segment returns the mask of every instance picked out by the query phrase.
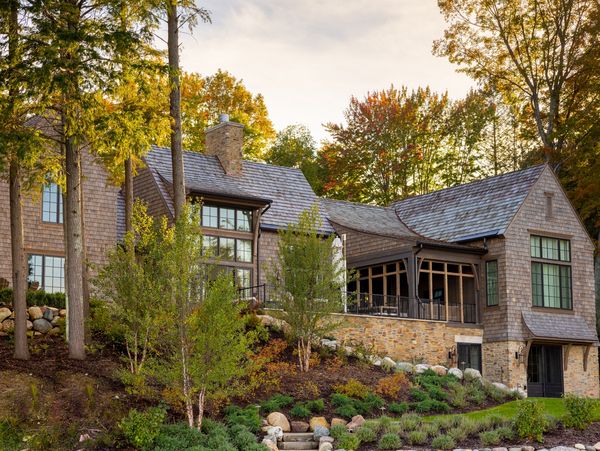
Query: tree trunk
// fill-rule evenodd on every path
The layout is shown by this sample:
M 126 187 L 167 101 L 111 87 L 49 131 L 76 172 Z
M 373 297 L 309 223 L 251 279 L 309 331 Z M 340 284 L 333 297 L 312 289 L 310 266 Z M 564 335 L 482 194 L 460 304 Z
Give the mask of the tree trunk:
M 12 157 L 10 163 L 10 213 L 12 265 L 13 271 L 12 277 L 13 283 L 13 309 L 15 313 L 15 325 L 14 334 L 15 344 L 14 357 L 17 359 L 28 360 L 30 356 L 29 353 L 27 339 L 27 305 L 26 301 L 27 283 L 27 275 L 24 248 L 21 191 L 20 172 L 19 163 L 16 156 Z
M 84 317 L 84 324 L 85 344 L 91 344 L 91 330 L 89 324 L 90 315 L 89 294 L 89 269 L 87 263 L 87 253 L 85 233 L 85 218 L 83 184 L 82 171 L 80 170 L 79 178 L 80 182 L 80 200 L 81 222 L 82 259 L 82 294 Z
M 126 232 L 132 231 L 133 211 L 133 172 L 131 156 L 125 160 L 125 180 L 124 187 L 125 209 L 125 228 Z
M 200 391 L 198 398 L 198 406 L 197 427 L 197 431 L 201 431 L 202 424 L 204 412 L 205 397 L 206 389 L 204 386 Z
M 174 209 L 175 219 L 179 218 L 185 203 L 185 188 L 182 143 L 181 114 L 180 74 L 179 59 L 179 37 L 178 30 L 179 26 L 178 15 L 177 0 L 170 0 L 168 6 L 168 56 L 170 79 L 170 105 L 171 127 L 171 145 Z
M 66 282 L 66 290 L 68 306 L 68 337 L 69 357 L 73 359 L 85 359 L 84 301 L 83 282 L 83 249 L 80 175 L 81 171 L 81 164 L 80 147 L 65 125 L 67 119 L 63 116 L 63 126 L 65 141 L 66 195 L 65 210 L 65 227 L 66 231 L 65 242 L 68 274 Z

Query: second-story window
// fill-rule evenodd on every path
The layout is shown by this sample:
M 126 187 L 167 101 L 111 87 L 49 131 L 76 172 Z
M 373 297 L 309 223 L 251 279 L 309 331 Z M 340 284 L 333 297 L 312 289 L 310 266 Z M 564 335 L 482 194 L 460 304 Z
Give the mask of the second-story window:
M 252 240 L 239 239 L 224 237 L 209 236 L 205 235 L 203 238 L 203 252 L 209 257 L 216 257 L 224 261 L 235 261 L 243 263 L 252 263 Z
M 50 183 L 45 185 L 44 184 L 42 195 L 42 222 L 63 223 L 63 211 L 62 194 L 60 189 L 57 184 Z
M 211 205 L 202 205 L 202 224 L 204 227 L 215 228 L 226 230 L 233 230 L 245 232 L 250 232 L 252 224 L 252 210 L 239 209 L 227 207 L 219 207 Z
M 531 235 L 531 246 L 532 268 L 532 288 L 533 306 L 566 309 L 572 309 L 571 271 L 570 260 L 571 262 L 570 244 L 569 240 Z
M 495 306 L 499 304 L 499 297 L 498 274 L 498 264 L 497 260 L 486 261 L 486 286 L 487 306 Z

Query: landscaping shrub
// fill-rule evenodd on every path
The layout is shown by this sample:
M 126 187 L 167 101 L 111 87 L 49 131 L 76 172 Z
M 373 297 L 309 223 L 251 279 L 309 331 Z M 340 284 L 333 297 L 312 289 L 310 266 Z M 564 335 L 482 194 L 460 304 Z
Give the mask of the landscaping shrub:
M 166 418 L 166 410 L 161 407 L 154 407 L 141 412 L 136 409 L 131 409 L 126 417 L 121 420 L 119 424 L 124 436 L 128 443 L 138 448 L 144 449 L 150 447 L 155 439 L 158 435 L 163 424 Z
M 428 369 L 421 374 L 417 376 L 416 380 L 418 384 L 422 386 L 429 385 L 435 385 L 439 387 L 447 388 L 451 384 L 457 381 L 455 377 L 451 375 L 440 376 L 430 369 Z
M 435 400 L 442 401 L 446 401 L 448 398 L 448 394 L 440 387 L 436 385 L 432 384 L 423 384 L 422 386 L 425 390 L 428 396 Z
M 465 387 L 467 391 L 467 397 L 468 401 L 477 405 L 480 405 L 484 403 L 486 399 L 486 395 L 482 388 L 480 383 L 477 380 L 466 383 Z
M 449 385 L 448 402 L 450 405 L 456 408 L 462 408 L 466 407 L 468 403 L 467 398 L 468 392 L 466 387 L 459 383 L 456 382 Z
M 433 448 L 438 449 L 447 450 L 455 448 L 456 444 L 453 438 L 448 435 L 439 435 L 432 440 L 431 445 Z
M 410 445 L 421 445 L 425 444 L 427 440 L 428 434 L 422 430 L 415 430 L 417 431 L 412 431 L 408 434 L 407 438 Z
M 392 449 L 395 450 L 402 446 L 402 442 L 399 435 L 392 433 L 388 433 L 383 435 L 380 439 L 378 443 L 378 449 L 388 450 Z
M 410 387 L 411 383 L 405 373 L 400 372 L 381 378 L 378 382 L 375 388 L 375 392 L 386 398 L 395 400 L 406 393 Z
M 42 290 L 28 290 L 26 295 L 27 305 L 30 306 L 46 306 L 61 309 L 66 308 L 66 298 L 64 293 L 48 293 Z M 12 288 L 0 289 L 0 305 L 13 305 L 13 292 Z
M 325 407 L 324 400 L 322 399 L 318 399 L 314 400 L 308 401 L 304 403 L 305 407 L 311 411 L 309 412 L 315 413 L 319 413 L 323 411 L 324 411 Z
M 294 417 L 301 418 L 307 418 L 311 416 L 311 412 L 309 408 L 307 408 L 305 404 L 301 403 L 297 403 L 290 411 L 290 415 Z
M 499 403 L 505 401 L 509 396 L 508 394 L 496 387 L 490 383 L 486 383 L 483 385 L 484 393 L 494 401 Z
M 255 406 L 250 405 L 244 408 L 235 405 L 227 406 L 224 411 L 226 423 L 229 425 L 240 424 L 246 426 L 252 433 L 258 433 L 262 423 L 258 410 Z
M 346 432 L 346 433 L 341 436 L 336 443 L 336 447 L 339 448 L 344 449 L 349 451 L 358 449 L 360 445 L 360 440 L 357 435 Z
M 155 448 L 153 449 L 164 451 L 177 451 L 194 447 L 202 446 L 206 441 L 207 436 L 194 428 L 190 428 L 187 424 L 180 423 L 162 426 L 159 433 L 154 441 Z M 203 430 L 204 428 L 204 424 L 213 420 L 204 419 L 203 424 Z
M 514 438 L 514 431 L 511 427 L 505 426 L 504 426 L 497 429 L 496 430 L 502 440 L 510 440 Z
M 466 439 L 468 436 L 467 432 L 464 429 L 460 427 L 455 427 L 448 429 L 446 433 L 451 437 L 458 443 Z
M 388 405 L 388 410 L 389 412 L 394 414 L 401 415 L 408 411 L 408 404 L 405 402 L 393 402 Z
M 337 440 L 343 435 L 348 432 L 346 426 L 344 425 L 339 424 L 332 426 L 330 429 L 330 436 Z
M 450 409 L 449 405 L 445 402 L 432 399 L 428 399 L 414 404 L 414 410 L 419 413 L 426 413 L 433 412 L 444 413 L 449 411 Z
M 482 432 L 479 436 L 481 441 L 484 446 L 492 446 L 499 445 L 501 442 L 501 438 L 499 433 L 495 430 L 491 431 L 486 431 Z
M 359 414 L 355 407 L 351 404 L 346 404 L 340 406 L 335 409 L 335 413 L 343 418 L 350 419 L 355 416 Z
M 346 395 L 341 394 L 337 393 L 333 393 L 330 398 L 333 406 L 338 407 L 346 405 L 352 405 L 352 399 Z
M 384 399 L 372 393 L 368 393 L 363 399 L 362 401 L 354 402 L 357 409 L 362 411 L 361 413 L 367 414 L 376 409 L 379 409 L 385 405 Z
M 567 412 L 563 419 L 564 427 L 582 430 L 588 427 L 592 421 L 592 412 L 597 401 L 589 398 L 577 396 L 572 394 L 568 394 L 564 396 L 564 402 Z
M 359 439 L 361 443 L 371 443 L 377 441 L 377 431 L 373 428 L 364 425 L 358 429 L 355 434 Z
M 543 405 L 537 401 L 531 400 L 523 400 L 518 402 L 517 413 L 515 419 L 515 428 L 517 433 L 520 438 L 524 438 L 541 442 L 543 441 L 543 434 L 546 430 L 547 426 L 547 421 L 544 415 L 543 409 Z
M 439 433 L 439 425 L 435 422 L 424 422 L 421 426 L 419 430 L 423 432 L 428 436 L 433 437 L 438 435 Z
M 380 431 L 385 434 L 391 432 L 391 431 L 393 420 L 391 417 L 387 416 L 383 415 L 385 416 L 382 416 L 378 419 Z
M 355 379 L 351 378 L 344 384 L 339 384 L 334 386 L 334 391 L 337 393 L 349 396 L 350 397 L 361 399 L 365 398 L 370 392 L 369 388 L 361 382 Z
M 481 431 L 480 426 L 480 422 L 474 419 L 466 417 L 462 417 L 461 427 L 464 429 L 468 436 L 473 435 L 480 431 Z
M 23 449 L 22 437 L 23 439 L 23 432 L 16 421 L 7 419 L 0 421 L 0 443 L 2 447 L 8 451 Z
M 252 445 L 256 444 L 256 436 L 244 425 L 237 424 L 230 427 L 230 441 L 237 449 L 241 450 L 245 450 L 249 449 Z
M 273 396 L 267 400 L 261 403 L 261 410 L 265 413 L 270 413 L 276 411 L 278 411 L 294 402 L 294 397 L 278 393 Z
M 417 429 L 421 423 L 421 419 L 418 415 L 414 414 L 405 414 L 400 418 L 399 422 L 400 428 L 404 431 L 408 432 Z
M 410 388 L 409 392 L 411 399 L 415 401 L 416 402 L 421 402 L 426 400 L 429 398 L 428 394 L 424 391 L 420 389 L 416 388 Z

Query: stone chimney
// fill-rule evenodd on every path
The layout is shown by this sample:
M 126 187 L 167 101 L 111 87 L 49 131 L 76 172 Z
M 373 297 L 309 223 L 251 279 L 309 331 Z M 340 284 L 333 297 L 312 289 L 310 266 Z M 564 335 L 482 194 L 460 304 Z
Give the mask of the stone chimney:
M 229 121 L 229 116 L 226 114 L 221 114 L 219 124 L 207 129 L 205 133 L 205 155 L 216 155 L 218 158 L 222 167 L 227 175 L 240 175 L 242 171 L 242 151 L 244 126 L 238 123 Z

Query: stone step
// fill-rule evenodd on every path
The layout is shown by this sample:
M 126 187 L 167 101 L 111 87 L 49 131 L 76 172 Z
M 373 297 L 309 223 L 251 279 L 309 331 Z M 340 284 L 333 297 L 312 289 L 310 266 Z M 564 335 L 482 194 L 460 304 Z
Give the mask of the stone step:
M 298 441 L 294 442 L 280 442 L 277 447 L 281 450 L 292 451 L 318 450 L 318 442 L 312 441 Z
M 284 432 L 283 435 L 282 441 L 288 442 L 295 441 L 311 441 L 313 438 L 313 433 L 311 432 L 296 433 L 290 432 Z

